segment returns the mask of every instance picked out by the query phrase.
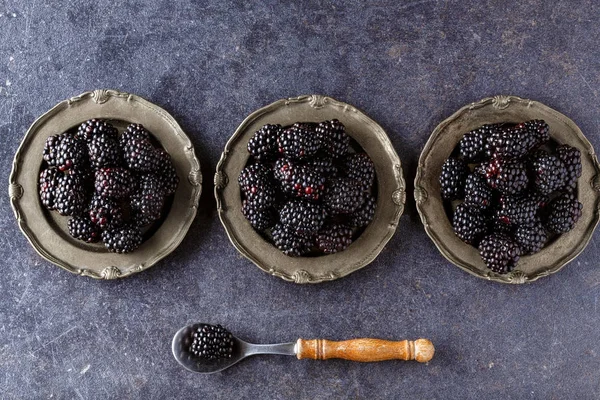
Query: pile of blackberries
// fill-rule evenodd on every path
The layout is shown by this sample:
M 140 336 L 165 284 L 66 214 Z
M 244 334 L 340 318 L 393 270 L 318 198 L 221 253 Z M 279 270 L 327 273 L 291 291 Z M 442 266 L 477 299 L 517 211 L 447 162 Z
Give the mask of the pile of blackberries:
M 44 165 L 39 177 L 39 195 L 43 206 L 49 210 L 56 210 L 62 215 L 69 216 L 68 229 L 72 237 L 90 243 L 102 240 L 109 251 L 122 253 L 134 251 L 142 242 L 142 228 L 161 218 L 167 196 L 174 194 L 179 182 L 175 168 L 168 153 L 153 145 L 150 133 L 140 124 L 130 124 L 121 135 L 109 122 L 93 118 L 81 124 L 78 129 L 48 137 L 43 152 Z
M 242 212 L 253 228 L 271 238 L 274 245 L 288 256 L 318 255 L 335 253 L 346 249 L 374 217 L 376 205 L 375 192 L 375 170 L 373 162 L 365 153 L 352 151 L 351 138 L 347 135 L 344 125 L 336 119 L 317 123 L 296 123 L 291 126 L 265 125 L 252 136 L 248 143 L 248 151 L 252 156 L 250 162 L 241 172 L 238 178 L 243 200 Z
M 440 177 L 441 194 L 450 209 L 452 200 L 463 200 L 454 209 L 452 217 L 453 229 L 457 236 L 465 242 L 479 248 L 482 259 L 491 270 L 501 274 L 509 272 L 515 267 L 521 255 L 538 253 L 554 236 L 570 231 L 581 216 L 583 206 L 577 199 L 577 181 L 582 171 L 580 150 L 567 145 L 557 145 L 550 142 L 549 127 L 544 120 L 532 120 L 516 124 L 505 123 L 482 126 L 465 134 L 452 155 L 443 165 Z

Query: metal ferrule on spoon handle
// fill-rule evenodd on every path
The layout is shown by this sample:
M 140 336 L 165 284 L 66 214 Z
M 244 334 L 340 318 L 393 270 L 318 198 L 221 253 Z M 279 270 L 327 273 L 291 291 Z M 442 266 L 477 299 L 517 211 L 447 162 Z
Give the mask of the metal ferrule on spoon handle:
M 406 340 L 402 341 L 390 341 L 378 339 L 364 338 L 342 341 L 332 341 L 324 339 L 316 339 L 310 340 L 300 339 L 296 342 L 295 349 L 296 355 L 298 359 L 307 359 L 324 360 L 333 358 L 337 358 L 361 362 L 371 362 L 389 360 L 415 360 L 422 363 L 430 361 L 433 357 L 435 350 L 432 342 L 426 339 L 420 339 L 413 341 Z

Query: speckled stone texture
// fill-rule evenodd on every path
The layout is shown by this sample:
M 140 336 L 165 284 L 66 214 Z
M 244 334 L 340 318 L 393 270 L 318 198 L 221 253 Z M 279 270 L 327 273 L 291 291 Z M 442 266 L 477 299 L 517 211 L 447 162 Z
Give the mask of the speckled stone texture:
M 600 7 L 597 1 L 379 1 L 301 1 L 295 2 L 263 1 L 66 1 L 5 0 L 0 5 L 0 181 L 7 185 L 12 158 L 27 128 L 35 118 L 63 99 L 94 88 L 114 88 L 140 95 L 170 111 L 191 137 L 202 162 L 205 185 L 199 214 L 184 242 L 172 255 L 150 270 L 124 280 L 104 282 L 74 276 L 42 260 L 18 230 L 6 192 L 0 199 L 0 386 L 3 399 L 160 399 L 183 398 L 230 399 L 401 399 L 592 399 L 600 397 L 600 271 L 598 267 L 598 234 L 580 257 L 558 274 L 526 286 L 508 286 L 477 279 L 446 262 L 426 236 L 410 195 L 419 153 L 434 127 L 462 105 L 494 94 L 512 94 L 541 101 L 573 118 L 596 148 L 600 148 L 600 57 L 597 50 L 600 33 Z M 227 139 L 249 112 L 280 98 L 312 93 L 327 94 L 363 109 L 386 129 L 404 164 L 410 198 L 397 233 L 374 264 L 343 279 L 314 286 L 300 286 L 268 276 L 239 255 L 230 244 L 216 215 L 211 183 L 215 167 Z M 193 321 L 221 323 L 250 342 L 275 342 L 318 337 L 341 339 L 353 337 L 430 338 L 438 350 L 430 365 L 400 362 L 364 364 L 339 361 L 318 362 L 281 356 L 254 357 L 218 375 L 202 376 L 184 371 L 171 356 L 170 339 L 178 328 Z

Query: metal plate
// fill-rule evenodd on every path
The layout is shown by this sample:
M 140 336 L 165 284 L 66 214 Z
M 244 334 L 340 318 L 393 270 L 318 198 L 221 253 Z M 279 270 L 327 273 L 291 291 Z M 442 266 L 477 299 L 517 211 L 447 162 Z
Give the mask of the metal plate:
M 454 264 L 475 276 L 503 283 L 520 283 L 531 282 L 558 271 L 581 253 L 590 240 L 599 218 L 600 167 L 592 146 L 575 123 L 564 115 L 538 102 L 511 96 L 495 96 L 463 107 L 450 117 L 437 126 L 427 143 L 420 157 L 415 183 L 415 196 L 417 207 L 426 231 L 444 257 Z M 518 266 L 513 272 L 504 275 L 496 274 L 487 269 L 476 248 L 464 243 L 454 234 L 451 224 L 445 212 L 440 194 L 439 178 L 442 165 L 465 133 L 484 124 L 503 122 L 520 122 L 533 119 L 543 119 L 549 124 L 551 139 L 560 144 L 568 144 L 581 150 L 583 172 L 578 182 L 578 198 L 583 204 L 583 214 L 573 230 L 556 238 L 537 254 L 521 257 Z
M 34 122 L 27 132 L 15 156 L 10 180 L 9 193 L 12 206 L 20 228 L 37 252 L 47 260 L 73 273 L 100 279 L 113 279 L 127 276 L 150 267 L 174 250 L 182 240 L 195 216 L 201 191 L 201 179 L 200 166 L 191 142 L 174 119 L 163 109 L 137 96 L 112 90 L 94 90 L 61 102 Z M 91 118 L 99 118 L 115 121 L 121 132 L 125 123 L 142 123 L 160 144 L 171 156 L 180 181 L 167 215 L 162 222 L 135 252 L 127 254 L 109 253 L 102 244 L 88 244 L 71 238 L 66 227 L 68 218 L 47 210 L 41 205 L 38 195 L 38 177 L 42 162 L 42 151 L 47 137 L 66 131 Z
M 217 166 L 215 177 L 215 193 L 219 216 L 231 241 L 238 251 L 264 271 L 289 281 L 300 283 L 316 283 L 337 279 L 365 266 L 374 260 L 394 233 L 404 208 L 405 196 L 405 187 L 400 160 L 383 128 L 355 107 L 328 97 L 317 95 L 309 95 L 280 100 L 254 112 L 245 119 L 228 142 Z M 336 118 L 346 126 L 348 133 L 374 161 L 378 181 L 377 208 L 374 219 L 356 241 L 347 250 L 335 254 L 316 257 L 288 257 L 254 231 L 241 212 L 241 199 L 237 177 L 248 161 L 247 143 L 254 132 L 267 123 L 272 124 L 290 125 L 297 121 L 318 122 Z

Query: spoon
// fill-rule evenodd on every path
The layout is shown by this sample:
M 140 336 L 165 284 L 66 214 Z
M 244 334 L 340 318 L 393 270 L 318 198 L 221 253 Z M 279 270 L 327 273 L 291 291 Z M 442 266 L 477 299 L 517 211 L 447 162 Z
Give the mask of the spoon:
M 199 324 L 184 326 L 175 335 L 172 342 L 172 351 L 175 359 L 189 371 L 207 374 L 218 372 L 230 367 L 245 358 L 253 355 L 270 354 L 295 356 L 299 359 L 307 359 L 324 360 L 334 358 L 363 362 L 371 362 L 389 360 L 414 360 L 424 363 L 430 361 L 434 354 L 434 347 L 430 340 L 425 339 L 396 341 L 390 341 L 370 338 L 354 339 L 343 341 L 332 341 L 324 339 L 315 339 L 311 340 L 299 339 L 295 342 L 276 344 L 251 344 L 233 336 L 233 351 L 230 358 L 225 358 L 214 360 L 205 360 L 194 355 L 188 350 L 192 342 L 192 334 Z

